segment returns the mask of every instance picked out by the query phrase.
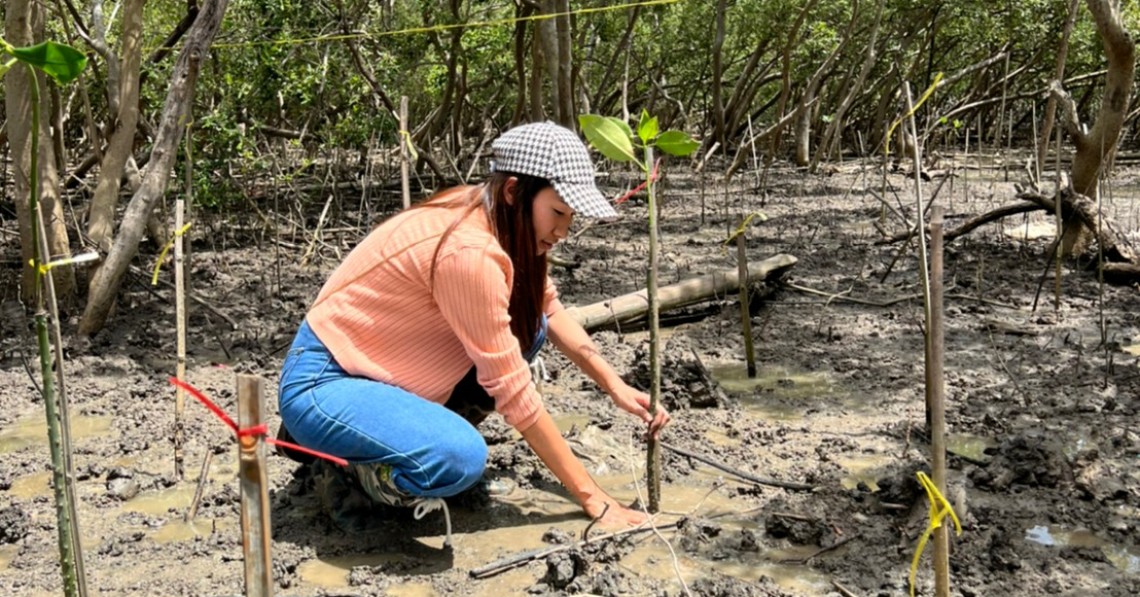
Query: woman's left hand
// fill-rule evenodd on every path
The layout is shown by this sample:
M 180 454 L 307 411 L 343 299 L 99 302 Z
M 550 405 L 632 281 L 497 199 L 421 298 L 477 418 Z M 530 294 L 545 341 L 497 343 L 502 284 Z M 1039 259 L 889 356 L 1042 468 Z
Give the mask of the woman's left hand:
M 622 382 L 610 392 L 610 397 L 618 407 L 649 423 L 649 434 L 656 439 L 661 429 L 665 427 L 670 420 L 670 416 L 664 407 L 658 403 L 656 415 L 652 416 L 649 412 L 650 396 L 646 393 L 636 389 Z

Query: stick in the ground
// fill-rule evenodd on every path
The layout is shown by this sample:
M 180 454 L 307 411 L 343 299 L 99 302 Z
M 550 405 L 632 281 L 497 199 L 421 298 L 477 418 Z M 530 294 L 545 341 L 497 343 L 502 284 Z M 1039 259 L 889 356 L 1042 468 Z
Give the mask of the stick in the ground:
M 703 463 L 722 471 L 733 475 L 750 482 L 757 484 L 781 488 L 791 490 L 812 491 L 816 488 L 812 485 L 761 478 L 732 468 L 719 463 L 708 457 L 673 446 L 665 442 L 661 442 L 662 447 L 681 455 Z
M 472 569 L 469 573 L 472 578 L 480 579 L 489 577 L 525 564 L 530 562 L 544 559 L 554 554 L 583 547 L 585 543 L 580 541 L 575 543 L 528 551 L 506 557 L 476 569 Z M 639 526 L 592 538 L 592 542 L 607 540 L 629 535 L 652 531 L 649 526 Z

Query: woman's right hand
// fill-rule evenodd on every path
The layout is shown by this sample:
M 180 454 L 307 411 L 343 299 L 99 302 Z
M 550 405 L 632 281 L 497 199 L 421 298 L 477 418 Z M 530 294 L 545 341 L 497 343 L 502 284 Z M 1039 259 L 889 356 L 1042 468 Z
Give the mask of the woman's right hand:
M 598 520 L 598 523 L 604 527 L 615 528 L 624 528 L 636 526 L 645 523 L 649 517 L 646 512 L 623 506 L 611 497 L 605 494 L 588 500 L 582 506 L 586 514 L 592 519 Z

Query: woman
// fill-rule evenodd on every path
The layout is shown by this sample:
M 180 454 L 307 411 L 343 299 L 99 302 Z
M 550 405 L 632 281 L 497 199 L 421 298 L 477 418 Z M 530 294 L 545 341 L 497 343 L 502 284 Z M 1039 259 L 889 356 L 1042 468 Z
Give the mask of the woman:
M 332 274 L 305 319 L 283 364 L 279 397 L 283 429 L 300 445 L 347 459 L 349 471 L 372 500 L 394 506 L 417 506 L 417 517 L 482 479 L 488 448 L 475 427 L 490 411 L 497 411 L 524 439 L 590 517 L 612 525 L 635 525 L 645 520 L 645 513 L 622 506 L 598 486 L 561 436 L 535 388 L 528 365 L 548 336 L 559 350 L 604 389 L 618 407 L 647 422 L 654 436 L 670 420 L 663 408 L 650 416 L 648 395 L 625 384 L 597 350 L 582 327 L 565 311 L 547 274 L 545 255 L 565 237 L 575 215 L 606 218 L 617 215 L 595 186 L 593 166 L 586 147 L 573 132 L 550 122 L 524 125 L 509 130 L 493 143 L 492 173 L 485 185 L 451 188 L 387 220 L 367 236 Z

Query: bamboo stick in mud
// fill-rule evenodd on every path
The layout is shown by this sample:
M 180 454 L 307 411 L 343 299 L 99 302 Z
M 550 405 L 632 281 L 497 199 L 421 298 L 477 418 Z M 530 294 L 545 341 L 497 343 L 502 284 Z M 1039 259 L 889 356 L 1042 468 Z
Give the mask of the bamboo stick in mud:
M 926 389 L 930 415 L 930 426 L 933 480 L 940 493 L 946 495 L 946 448 L 945 443 L 944 354 L 943 257 L 943 208 L 935 205 L 932 210 L 930 228 L 931 232 L 930 247 L 930 305 L 927 329 L 929 350 L 926 368 Z M 933 541 L 936 596 L 949 597 L 949 570 L 948 525 L 943 524 L 934 529 Z
M 749 304 L 748 266 L 746 251 L 746 228 L 749 221 L 742 215 L 738 220 L 739 226 L 736 239 L 739 277 L 738 292 L 741 313 L 742 331 L 744 340 L 747 374 L 748 379 L 755 378 L 757 370 L 755 359 Z
M 272 594 L 273 581 L 272 577 L 271 534 L 264 431 L 253 431 L 263 424 L 263 380 L 258 376 L 242 374 L 238 376 L 238 420 L 239 432 L 239 470 L 241 493 L 241 523 L 247 597 L 267 597 Z

